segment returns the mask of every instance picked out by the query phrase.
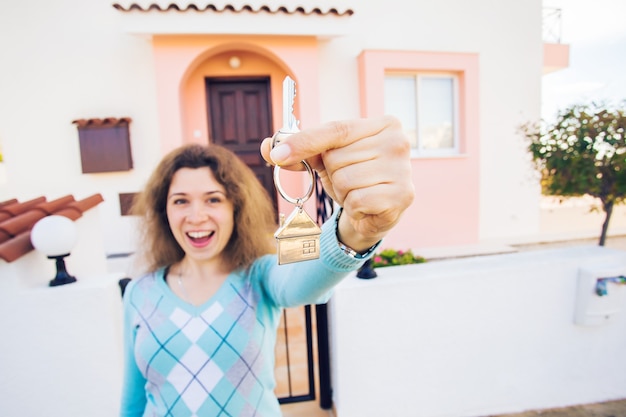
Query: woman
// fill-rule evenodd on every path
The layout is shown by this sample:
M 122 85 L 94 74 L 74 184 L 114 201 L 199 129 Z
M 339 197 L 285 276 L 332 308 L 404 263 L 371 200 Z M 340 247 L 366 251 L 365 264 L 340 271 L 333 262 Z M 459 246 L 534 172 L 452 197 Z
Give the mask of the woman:
M 329 124 L 295 134 L 271 150 L 269 137 L 261 146 L 264 159 L 282 166 L 295 166 L 305 158 L 319 174 L 328 193 L 342 207 L 322 227 L 319 260 L 281 265 L 277 264 L 272 236 L 275 225 L 272 204 L 251 170 L 229 151 L 218 146 L 187 145 L 170 152 L 157 167 L 133 208 L 144 220 L 145 257 L 149 272 L 129 284 L 124 294 L 125 346 L 125 375 L 121 416 L 281 416 L 280 408 L 274 392 L 274 351 L 275 335 L 282 307 L 326 302 L 333 287 L 351 271 L 355 270 L 368 258 L 413 199 L 407 141 L 396 119 L 387 117 Z

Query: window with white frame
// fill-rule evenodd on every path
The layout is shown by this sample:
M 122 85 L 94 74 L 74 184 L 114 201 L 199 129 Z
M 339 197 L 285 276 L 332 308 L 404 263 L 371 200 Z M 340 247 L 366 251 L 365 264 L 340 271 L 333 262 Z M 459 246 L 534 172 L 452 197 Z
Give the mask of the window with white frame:
M 411 142 L 413 156 L 443 156 L 459 154 L 458 113 L 458 77 L 454 74 L 415 73 L 411 74 L 385 74 L 385 113 L 396 116 L 401 121 Z

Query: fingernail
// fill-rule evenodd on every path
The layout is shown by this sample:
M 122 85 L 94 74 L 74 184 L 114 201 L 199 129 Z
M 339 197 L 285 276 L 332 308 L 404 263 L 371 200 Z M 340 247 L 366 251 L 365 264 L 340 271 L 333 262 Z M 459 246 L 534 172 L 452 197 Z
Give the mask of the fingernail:
M 280 163 L 285 161 L 289 156 L 291 152 L 290 147 L 286 144 L 281 144 L 283 145 L 279 145 L 272 149 L 270 153 L 270 157 L 275 164 L 280 164 Z

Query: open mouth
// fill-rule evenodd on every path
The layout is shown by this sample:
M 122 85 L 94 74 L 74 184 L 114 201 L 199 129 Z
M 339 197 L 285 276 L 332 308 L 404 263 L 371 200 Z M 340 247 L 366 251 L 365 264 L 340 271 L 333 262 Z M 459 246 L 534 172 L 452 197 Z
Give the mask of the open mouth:
M 214 234 L 216 232 L 212 231 L 195 231 L 191 232 L 187 232 L 186 235 L 191 242 L 196 245 L 201 245 L 208 242 Z

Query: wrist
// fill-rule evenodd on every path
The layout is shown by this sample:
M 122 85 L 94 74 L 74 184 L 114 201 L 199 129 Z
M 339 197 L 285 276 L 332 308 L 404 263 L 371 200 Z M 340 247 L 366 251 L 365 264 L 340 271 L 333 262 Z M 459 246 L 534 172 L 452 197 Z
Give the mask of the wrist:
M 375 238 L 367 238 L 360 235 L 352 226 L 347 218 L 342 218 L 343 208 L 340 207 L 336 217 L 336 235 L 338 244 L 341 250 L 346 254 L 357 259 L 364 259 L 370 256 L 380 244 L 381 239 Z

